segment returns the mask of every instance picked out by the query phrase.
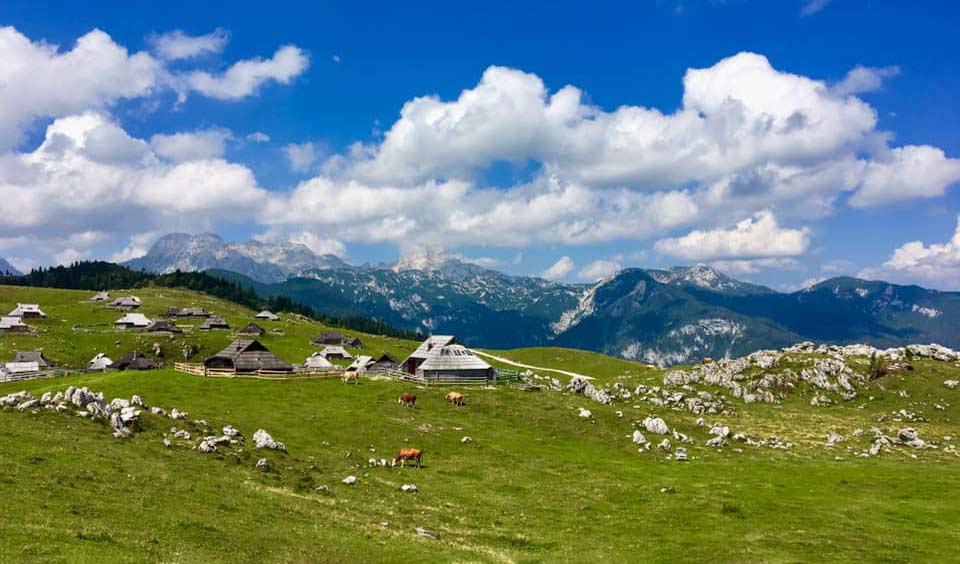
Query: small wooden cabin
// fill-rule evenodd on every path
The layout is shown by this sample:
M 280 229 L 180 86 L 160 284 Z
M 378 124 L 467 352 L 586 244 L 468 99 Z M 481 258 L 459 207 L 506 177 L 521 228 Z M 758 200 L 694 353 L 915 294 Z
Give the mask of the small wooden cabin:
M 232 369 L 239 373 L 249 373 L 261 370 L 275 372 L 293 372 L 293 366 L 275 355 L 256 339 L 237 339 L 220 352 L 204 361 L 204 367 L 215 369 Z

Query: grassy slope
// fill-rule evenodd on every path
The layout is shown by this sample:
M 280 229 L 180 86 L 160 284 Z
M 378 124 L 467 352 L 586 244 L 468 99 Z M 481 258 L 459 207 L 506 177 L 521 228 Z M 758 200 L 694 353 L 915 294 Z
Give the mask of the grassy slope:
M 593 352 L 574 349 L 551 347 L 535 347 L 502 351 L 488 351 L 492 354 L 527 365 L 571 371 L 593 377 L 599 382 L 614 381 L 621 376 L 629 378 L 659 374 L 659 371 L 648 368 L 646 364 L 607 356 Z M 503 364 L 507 369 L 510 365 Z
M 921 362 L 916 371 L 877 382 L 868 399 L 815 410 L 800 396 L 780 407 L 752 404 L 723 419 L 735 431 L 761 437 L 776 433 L 799 446 L 787 452 L 754 447 L 707 449 L 705 429 L 695 427 L 693 415 L 628 404 L 601 406 L 582 398 L 551 392 L 532 393 L 509 388 L 468 391 L 468 405 L 460 410 L 443 402 L 444 388 L 419 389 L 418 410 L 408 410 L 395 404 L 404 384 L 367 381 L 351 387 L 332 380 L 283 382 L 207 379 L 170 372 L 89 374 L 65 379 L 0 384 L 0 395 L 25 388 L 36 393 L 82 384 L 105 392 L 107 398 L 141 394 L 148 404 L 185 410 L 215 426 L 232 423 L 249 437 L 261 426 L 288 445 L 289 455 L 249 453 L 238 462 L 182 448 L 164 449 L 160 438 L 173 422 L 145 414 L 142 432 L 128 440 L 116 440 L 98 423 L 47 413 L 0 412 L 0 557 L 0 561 L 263 562 L 451 561 L 468 562 L 648 561 L 783 562 L 835 560 L 840 561 L 951 561 L 959 538 L 960 508 L 950 495 L 960 477 L 960 461 L 939 451 L 897 452 L 870 459 L 856 459 L 846 448 L 865 449 L 870 440 L 850 438 L 851 429 L 880 426 L 889 432 L 900 424 L 876 422 L 879 417 L 908 404 L 948 403 L 946 410 L 926 410 L 927 421 L 913 424 L 927 440 L 958 433 L 960 390 L 947 390 L 941 383 L 960 371 L 947 363 Z M 0 302 L 40 301 L 51 315 L 47 335 L 35 338 L 59 358 L 90 358 L 88 338 L 53 329 L 66 318 L 100 315 L 78 293 L 32 290 L 28 293 L 0 292 Z M 671 426 L 695 438 L 689 463 L 670 462 L 655 450 L 639 454 L 628 439 L 635 420 L 650 414 L 662 415 Z M 588 353 L 571 353 L 562 367 L 600 377 L 651 383 L 661 374 Z M 292 361 L 312 350 L 306 341 L 318 327 L 282 322 L 287 336 L 269 338 L 268 345 Z M 368 457 L 388 457 L 403 445 L 425 448 L 424 469 L 361 468 Z M 553 348 L 504 354 L 529 364 L 549 366 L 568 353 Z M 165 290 L 139 292 L 151 314 L 152 301 L 202 299 Z M 208 308 L 227 314 L 234 326 L 245 324 L 251 312 L 212 302 Z M 849 439 L 834 451 L 823 448 L 823 436 L 829 431 L 840 431 Z M 411 345 L 365 337 L 365 342 L 402 352 Z M 417 538 L 412 530 L 418 525 L 439 532 L 439 542 Z M 253 468 L 259 455 L 269 458 L 275 470 L 265 474 Z M 578 405 L 593 410 L 595 423 L 575 417 Z M 361 483 L 351 488 L 339 482 L 346 474 L 358 475 Z M 417 484 L 420 494 L 400 493 L 402 483 Z M 226 335 L 199 338 L 213 349 Z M 320 483 L 330 485 L 331 495 L 313 492 Z M 909 401 L 897 397 L 901 388 L 910 392 Z
M 0 286 L 0 312 L 6 313 L 15 307 L 17 302 L 38 302 L 49 318 L 26 321 L 40 331 L 35 335 L 0 335 L 0 361 L 10 360 L 16 350 L 43 348 L 46 355 L 57 364 L 80 368 L 98 352 L 103 352 L 115 360 L 134 349 L 150 354 L 154 343 L 159 343 L 168 362 L 183 360 L 182 352 L 185 345 L 196 346 L 196 351 L 190 360 L 196 362 L 220 350 L 233 339 L 233 331 L 192 332 L 188 334 L 172 336 L 149 335 L 135 332 L 112 332 L 112 323 L 123 314 L 109 307 L 86 302 L 94 292 Z M 260 341 L 282 358 L 294 364 L 300 363 L 317 348 L 310 344 L 309 340 L 328 328 L 297 316 L 283 315 L 278 322 L 253 320 L 254 312 L 244 307 L 199 293 L 184 290 L 150 287 L 130 292 L 143 300 L 143 306 L 136 311 L 154 320 L 171 307 L 202 307 L 215 314 L 225 316 L 232 329 L 237 330 L 254 321 L 268 332 Z M 360 336 L 365 346 L 364 354 L 378 355 L 383 352 L 390 352 L 402 359 L 418 344 L 388 337 L 375 336 L 344 330 L 343 334 Z M 111 331 L 105 334 L 73 332 L 74 325 L 107 324 L 93 329 Z M 182 326 L 200 325 L 202 319 L 176 320 Z M 112 291 L 112 297 L 129 294 L 121 291 Z M 350 349 L 354 353 L 362 351 Z

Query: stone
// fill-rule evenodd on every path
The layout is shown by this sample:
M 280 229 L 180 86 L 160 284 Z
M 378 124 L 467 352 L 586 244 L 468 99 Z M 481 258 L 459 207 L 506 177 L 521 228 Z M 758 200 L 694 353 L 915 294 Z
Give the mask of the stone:
M 717 447 L 715 448 L 724 447 L 725 443 L 724 437 L 720 436 L 716 436 L 705 443 L 707 447 Z
M 473 442 L 473 441 L 472 437 L 468 436 L 464 436 L 461 440 L 460 442 L 463 443 L 469 443 Z
M 578 412 L 578 416 L 582 418 L 591 418 L 592 416 L 592 412 L 584 408 L 580 407 Z
M 670 432 L 669 428 L 663 419 L 659 418 L 646 417 L 642 423 L 645 429 L 650 433 L 663 435 Z
M 842 436 L 835 433 L 831 433 L 826 436 L 826 447 L 832 447 L 838 443 L 844 440 Z
M 415 530 L 418 536 L 434 540 L 438 538 L 438 534 L 418 526 Z
M 643 434 L 639 430 L 635 430 L 632 435 L 632 442 L 636 444 L 641 445 L 647 442 Z
M 202 440 L 198 446 L 199 451 L 205 453 L 215 453 L 217 448 L 216 444 L 212 442 L 207 440 Z
M 960 386 L 960 381 L 956 380 L 946 380 L 944 383 L 945 386 L 950 389 L 954 389 L 958 387 L 959 384 Z
M 349 475 L 342 480 L 342 484 L 343 483 L 347 485 L 354 485 L 356 484 L 358 480 L 355 476 L 351 475 Z
M 266 458 L 260 458 L 257 462 L 255 466 L 257 469 L 265 471 L 268 470 L 269 466 L 268 462 Z
M 286 449 L 284 443 L 275 441 L 267 431 L 263 429 L 258 429 L 253 436 L 254 443 L 257 448 L 264 448 L 285 451 Z
M 36 399 L 30 399 L 18 405 L 17 408 L 20 411 L 25 411 L 32 408 L 40 406 L 40 401 Z
M 237 429 L 230 425 L 222 427 L 222 435 L 229 437 L 235 437 L 241 434 Z
M 400 487 L 401 491 L 406 492 L 417 492 L 418 490 L 417 486 L 412 484 L 405 484 Z
M 44 404 L 49 403 L 52 401 L 53 397 L 52 393 L 48 391 L 41 395 L 40 402 Z
M 150 410 L 153 414 L 161 416 L 166 416 L 167 412 L 163 409 L 158 407 L 151 407 Z
M 186 419 L 187 413 L 185 412 L 181 412 L 175 408 L 170 411 L 169 418 L 177 420 L 182 420 Z
M 686 448 L 682 447 L 677 447 L 674 456 L 674 460 L 679 461 L 687 461 L 688 457 Z
M 164 435 L 163 438 L 163 443 L 165 447 L 170 448 L 172 445 L 171 441 Z
M 671 444 L 669 440 L 665 438 L 659 443 L 658 447 L 660 450 L 664 450 L 667 451 L 671 450 Z
M 142 399 L 139 395 L 133 395 L 130 400 L 130 404 L 134 406 L 138 406 L 143 407 L 144 403 Z

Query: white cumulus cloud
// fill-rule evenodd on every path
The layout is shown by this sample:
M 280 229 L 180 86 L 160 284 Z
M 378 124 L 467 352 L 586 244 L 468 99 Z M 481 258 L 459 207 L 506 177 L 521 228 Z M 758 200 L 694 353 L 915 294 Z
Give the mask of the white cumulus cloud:
M 958 218 L 957 226 L 951 238 L 947 242 L 926 244 L 921 241 L 909 242 L 894 250 L 888 259 L 880 267 L 866 268 L 858 275 L 865 278 L 887 279 L 896 282 L 921 284 L 947 290 L 960 290 L 960 216 Z
M 655 249 L 661 253 L 690 260 L 721 258 L 789 257 L 799 255 L 805 252 L 809 244 L 809 229 L 805 227 L 800 229 L 790 229 L 781 227 L 773 213 L 765 211 L 741 221 L 729 229 L 695 230 L 681 237 L 662 239 L 656 242 Z
M 194 132 L 183 132 L 171 134 L 157 134 L 151 137 L 150 143 L 155 153 L 159 156 L 176 162 L 193 160 L 214 159 L 222 157 L 225 151 L 225 142 L 232 137 L 231 131 L 219 128 L 213 128 Z
M 582 279 L 592 281 L 598 281 L 614 274 L 621 270 L 621 266 L 618 262 L 611 260 L 598 259 L 590 263 L 583 269 L 579 271 L 578 276 Z
M 575 262 L 568 256 L 562 256 L 550 267 L 543 272 L 541 276 L 544 278 L 552 280 L 560 280 L 565 278 L 575 269 Z

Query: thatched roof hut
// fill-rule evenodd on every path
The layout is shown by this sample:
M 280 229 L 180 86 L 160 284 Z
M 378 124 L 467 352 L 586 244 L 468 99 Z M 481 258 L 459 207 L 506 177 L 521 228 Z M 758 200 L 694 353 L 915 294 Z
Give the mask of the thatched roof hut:
M 495 378 L 494 368 L 477 356 L 470 350 L 460 344 L 449 344 L 444 346 L 434 347 L 430 352 L 428 358 L 421 363 L 416 370 L 416 375 L 428 381 L 459 380 L 470 380 L 480 382 L 492 382 Z
M 265 329 L 264 329 L 255 323 L 252 322 L 238 332 L 239 335 L 250 336 L 263 336 L 265 333 Z
M 111 368 L 113 364 L 113 361 L 103 353 L 99 353 L 89 361 L 86 366 L 87 370 L 97 371 L 98 370 L 102 371 Z
M 263 370 L 277 372 L 293 372 L 292 365 L 274 355 L 262 344 L 258 341 L 253 339 L 237 339 L 220 352 L 204 361 L 205 368 L 233 369 L 239 373 Z
M 111 368 L 118 370 L 148 370 L 157 369 L 158 367 L 156 363 L 141 353 L 137 352 L 125 354 L 119 361 L 112 364 Z
M 218 316 L 210 316 L 197 328 L 200 330 L 226 330 L 230 328 L 224 317 Z
M 53 363 L 43 354 L 42 350 L 35 350 L 33 351 L 17 351 L 13 363 L 19 363 L 36 362 L 40 369 L 49 368 L 53 366 Z
M 405 360 L 402 365 L 402 370 L 407 373 L 411 374 L 415 374 L 419 365 L 427 359 L 434 348 L 452 344 L 458 344 L 456 336 L 444 335 L 436 335 L 429 337 L 412 353 Z

